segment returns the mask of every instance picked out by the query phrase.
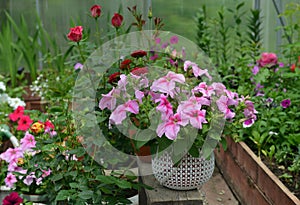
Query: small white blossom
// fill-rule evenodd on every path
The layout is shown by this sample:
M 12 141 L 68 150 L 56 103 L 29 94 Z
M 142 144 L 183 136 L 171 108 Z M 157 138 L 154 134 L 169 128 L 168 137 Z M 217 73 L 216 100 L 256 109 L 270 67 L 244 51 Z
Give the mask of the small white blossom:
M 10 97 L 9 98 L 8 94 L 4 93 L 2 94 L 0 94 L 0 104 L 8 102 L 8 101 Z
M 19 98 L 9 98 L 8 101 L 9 106 L 13 108 L 14 110 L 17 109 L 18 106 L 22 106 L 25 107 L 26 105 L 26 103 Z
M 4 83 L 2 82 L 0 82 L 0 90 L 5 91 L 6 91 L 6 87 Z

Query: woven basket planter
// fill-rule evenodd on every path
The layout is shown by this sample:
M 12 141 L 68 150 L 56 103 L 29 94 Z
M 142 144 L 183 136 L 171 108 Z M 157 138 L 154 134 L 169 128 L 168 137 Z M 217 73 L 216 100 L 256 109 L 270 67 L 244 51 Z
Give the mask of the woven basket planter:
M 199 188 L 210 179 L 213 173 L 215 164 L 214 156 L 212 152 L 211 158 L 207 160 L 202 157 L 195 158 L 188 154 L 184 156 L 178 166 L 175 167 L 170 155 L 166 151 L 164 154 L 158 157 L 157 156 L 152 159 L 152 169 L 154 176 L 159 183 L 164 186 L 171 189 L 180 190 L 191 190 Z

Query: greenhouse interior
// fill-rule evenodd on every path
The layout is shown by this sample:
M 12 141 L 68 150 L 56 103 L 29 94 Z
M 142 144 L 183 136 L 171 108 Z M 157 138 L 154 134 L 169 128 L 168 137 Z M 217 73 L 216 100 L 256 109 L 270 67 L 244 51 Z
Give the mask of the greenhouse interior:
M 84 205 L 91 204 L 120 205 L 124 204 L 147 205 L 300 205 L 300 0 L 108 0 L 0 0 L 0 202 L 4 205 L 61 205 L 65 204 Z

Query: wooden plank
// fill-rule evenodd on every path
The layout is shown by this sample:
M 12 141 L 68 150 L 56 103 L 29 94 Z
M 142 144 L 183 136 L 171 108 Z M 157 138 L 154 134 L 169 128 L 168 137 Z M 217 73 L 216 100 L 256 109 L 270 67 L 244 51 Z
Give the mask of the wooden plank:
M 153 188 L 153 190 L 144 189 L 139 192 L 140 201 L 139 202 L 140 204 L 151 205 L 203 205 L 203 198 L 198 190 L 184 191 L 171 190 L 160 185 L 153 175 L 149 170 L 152 170 L 151 165 L 152 164 L 148 163 L 139 162 L 139 172 L 140 176 L 139 178 L 141 182 Z

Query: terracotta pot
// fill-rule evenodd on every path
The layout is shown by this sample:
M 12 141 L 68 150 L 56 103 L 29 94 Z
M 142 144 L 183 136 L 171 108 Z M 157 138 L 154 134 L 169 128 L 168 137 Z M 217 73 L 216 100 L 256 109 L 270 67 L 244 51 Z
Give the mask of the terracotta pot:
M 222 147 L 219 151 L 215 151 L 217 165 L 218 165 L 224 177 L 229 185 L 235 193 L 239 200 L 242 204 L 253 205 L 300 205 L 300 200 L 287 189 L 287 188 L 252 151 L 244 142 L 235 143 L 230 137 L 227 138 L 228 146 L 226 152 Z

